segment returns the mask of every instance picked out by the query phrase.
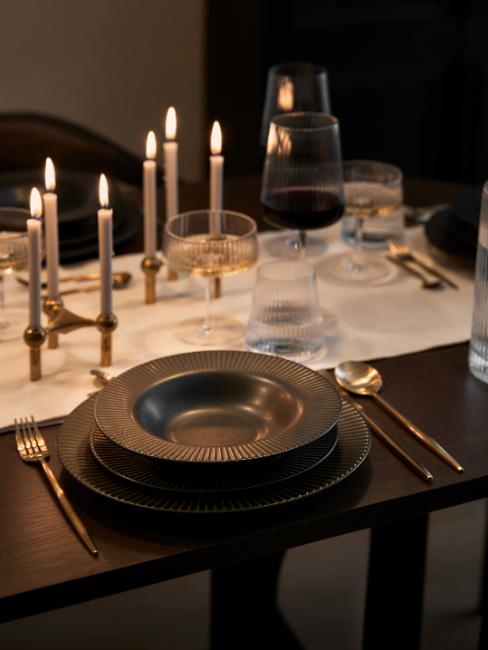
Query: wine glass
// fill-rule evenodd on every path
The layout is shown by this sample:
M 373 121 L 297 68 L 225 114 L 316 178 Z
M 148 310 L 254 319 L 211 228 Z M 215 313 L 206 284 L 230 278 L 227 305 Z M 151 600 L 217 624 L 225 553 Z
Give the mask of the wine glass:
M 261 197 L 265 220 L 273 226 L 298 230 L 300 234 L 296 246 L 296 254 L 300 257 L 305 256 L 305 251 L 307 230 L 322 228 L 334 224 L 341 217 L 343 209 L 343 183 L 339 128 L 338 120 L 333 116 L 324 113 L 301 112 L 280 115 L 273 118 L 270 128 L 263 174 Z
M 0 212 L 0 339 L 5 340 L 22 332 L 20 328 L 18 333 L 15 326 L 25 327 L 26 311 L 10 309 L 6 308 L 5 276 L 21 270 L 27 267 L 28 259 L 28 250 L 27 221 L 30 215 L 28 210 L 11 207 L 1 207 Z
M 242 335 L 244 329 L 241 323 L 227 317 L 211 315 L 211 307 L 213 280 L 218 277 L 228 276 L 248 270 L 256 263 L 258 256 L 257 230 L 255 221 L 246 215 L 226 210 L 201 210 L 179 214 L 167 221 L 164 232 L 163 255 L 170 268 L 189 273 L 191 276 L 206 278 L 206 307 L 204 319 L 192 319 L 179 324 L 178 337 L 185 342 L 196 345 L 223 345 L 238 340 Z
M 365 247 L 373 248 L 386 247 L 388 239 L 398 239 L 403 229 L 403 215 L 402 211 L 403 197 L 403 178 L 401 170 L 396 166 L 381 162 L 365 160 L 350 160 L 343 163 L 345 206 L 343 225 L 343 237 L 352 243 L 354 247 L 351 253 L 327 259 L 324 266 L 328 272 L 339 280 L 357 283 L 374 283 L 391 276 L 391 267 L 372 251 L 365 250 Z
M 271 121 L 276 115 L 293 112 L 318 112 L 331 114 L 327 72 L 324 67 L 311 63 L 292 63 L 275 64 L 268 70 L 265 98 L 261 127 L 260 146 L 263 153 L 265 152 Z M 303 233 L 296 231 L 271 242 L 271 248 L 280 255 L 285 254 L 295 255 L 300 245 L 305 239 Z M 306 243 L 306 252 L 307 256 L 322 254 L 325 249 L 325 241 L 317 240 L 309 237 Z

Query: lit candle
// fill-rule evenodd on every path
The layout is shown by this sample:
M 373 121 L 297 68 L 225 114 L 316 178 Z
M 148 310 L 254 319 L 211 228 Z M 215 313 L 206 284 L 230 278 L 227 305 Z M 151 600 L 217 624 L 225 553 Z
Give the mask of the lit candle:
M 98 211 L 98 227 L 99 247 L 100 269 L 101 295 L 101 313 L 107 315 L 112 313 L 112 213 L 112 209 L 108 208 L 109 202 L 109 195 L 107 177 L 101 173 L 99 184 L 99 196 L 100 208 Z
M 48 298 L 58 298 L 59 289 L 58 284 L 59 250 L 58 221 L 57 196 L 55 192 L 56 186 L 55 171 L 52 159 L 48 157 L 45 163 L 45 182 L 46 192 L 43 197 L 45 226 L 46 233 L 45 234 L 47 273 L 47 292 Z
M 38 329 L 41 325 L 41 242 L 42 232 L 41 227 L 42 205 L 42 201 L 40 193 L 37 188 L 32 188 L 30 196 L 30 208 L 31 218 L 27 219 L 28 241 L 29 275 L 29 326 Z
M 144 217 L 144 252 L 147 257 L 155 257 L 156 253 L 157 229 L 156 231 L 157 215 L 156 190 L 156 139 L 154 131 L 150 131 L 147 136 L 146 145 L 146 159 L 143 164 L 143 195 Z
M 178 203 L 178 143 L 175 141 L 177 129 L 177 122 L 176 113 L 174 107 L 170 107 L 167 111 L 165 125 L 165 133 L 166 141 L 163 145 L 166 186 L 166 219 L 177 214 L 179 210 Z
M 222 148 L 222 135 L 219 122 L 215 121 L 211 130 L 210 147 L 211 152 L 210 159 L 210 211 L 222 210 L 223 205 L 223 180 L 224 158 L 221 154 Z M 213 234 L 220 234 L 219 214 L 211 212 L 210 225 L 210 232 Z

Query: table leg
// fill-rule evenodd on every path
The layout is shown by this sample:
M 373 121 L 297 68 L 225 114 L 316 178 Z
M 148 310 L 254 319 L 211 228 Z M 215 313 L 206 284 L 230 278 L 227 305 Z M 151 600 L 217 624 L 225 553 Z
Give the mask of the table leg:
M 211 585 L 211 650 L 232 650 L 267 647 L 283 650 L 301 650 L 302 646 L 288 626 L 278 608 L 277 600 L 278 580 L 284 553 L 278 553 L 254 560 L 244 562 L 212 570 Z
M 421 636 L 423 593 L 428 523 L 427 514 L 422 516 L 383 526 L 373 528 L 371 533 L 367 595 L 363 639 L 363 650 L 392 647 L 396 650 L 414 650 L 419 647 Z

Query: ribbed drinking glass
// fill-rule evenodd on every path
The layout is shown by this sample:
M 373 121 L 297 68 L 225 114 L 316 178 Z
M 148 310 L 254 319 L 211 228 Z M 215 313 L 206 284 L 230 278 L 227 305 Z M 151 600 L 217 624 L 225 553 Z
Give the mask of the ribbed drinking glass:
M 469 353 L 469 366 L 473 375 L 488 384 L 488 182 L 483 186 L 476 261 L 474 300 L 471 337 Z

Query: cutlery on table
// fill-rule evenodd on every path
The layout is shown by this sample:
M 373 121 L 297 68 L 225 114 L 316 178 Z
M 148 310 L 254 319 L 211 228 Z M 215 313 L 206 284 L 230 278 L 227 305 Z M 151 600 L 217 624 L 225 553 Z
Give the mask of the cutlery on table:
M 66 516 L 81 539 L 92 555 L 98 556 L 98 551 L 83 523 L 70 503 L 47 461 L 49 457 L 48 449 L 44 439 L 32 415 L 30 421 L 25 418 L 20 418 L 19 422 L 15 421 L 16 429 L 15 431 L 17 448 L 20 456 L 23 461 L 28 463 L 33 462 L 40 463 L 52 489 L 60 504 Z
M 378 370 L 366 363 L 355 361 L 347 361 L 339 364 L 334 372 L 337 383 L 343 388 L 350 393 L 371 397 L 421 443 L 456 471 L 461 473 L 465 470 L 460 463 L 454 458 L 436 441 L 404 416 L 391 404 L 378 394 L 383 384 L 382 377 Z
M 340 387 L 341 394 L 346 398 L 348 402 L 364 419 L 372 430 L 385 446 L 387 446 L 400 460 L 422 479 L 429 483 L 433 481 L 433 475 L 423 464 L 412 456 L 407 450 L 385 431 L 369 416 L 361 405 L 353 400 L 344 389 Z M 320 369 L 319 373 L 330 378 L 329 372 Z
M 427 206 L 415 207 L 407 205 L 403 205 L 404 216 L 407 227 L 416 225 L 425 224 L 435 213 L 448 208 L 450 204 L 446 203 L 436 204 Z
M 442 281 L 437 277 L 428 274 L 425 270 L 411 262 L 394 255 L 389 254 L 386 258 L 409 273 L 421 280 L 423 289 L 437 289 L 442 287 L 443 285 Z
M 95 284 L 79 287 L 69 289 L 60 291 L 58 295 L 63 296 L 75 294 L 80 293 L 86 293 L 98 290 L 100 290 L 100 284 Z M 126 288 L 131 278 L 118 278 L 112 277 L 112 287 L 114 290 L 118 290 Z
M 115 377 L 115 376 L 108 373 L 99 369 L 91 369 L 90 373 L 95 379 L 95 384 L 100 387 L 99 389 L 88 393 L 88 397 L 91 397 L 99 392 L 102 388 L 110 383 Z
M 59 277 L 59 282 L 78 282 L 95 281 L 100 279 L 100 274 L 98 272 Z M 120 283 L 127 285 L 132 278 L 132 274 L 126 271 L 121 271 L 119 272 L 113 272 L 112 277 L 114 282 Z M 28 287 L 28 279 L 18 275 L 16 275 L 16 280 L 21 284 Z M 47 282 L 43 282 L 40 288 L 47 288 Z
M 398 259 L 406 261 L 413 261 L 423 269 L 429 273 L 435 276 L 452 288 L 456 289 L 460 288 L 450 278 L 432 264 L 427 263 L 418 256 L 414 251 L 404 244 L 400 244 L 388 239 L 388 243 L 390 254 Z

